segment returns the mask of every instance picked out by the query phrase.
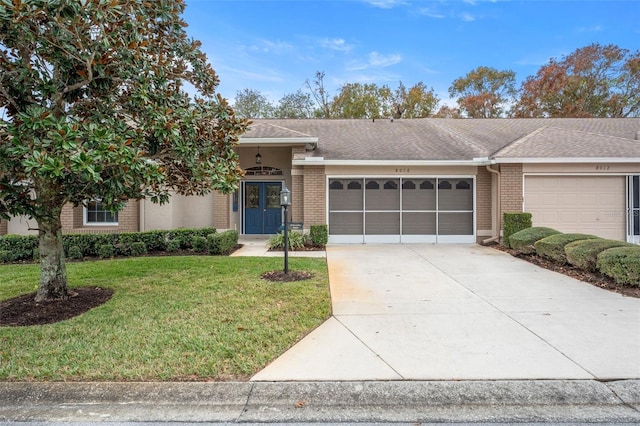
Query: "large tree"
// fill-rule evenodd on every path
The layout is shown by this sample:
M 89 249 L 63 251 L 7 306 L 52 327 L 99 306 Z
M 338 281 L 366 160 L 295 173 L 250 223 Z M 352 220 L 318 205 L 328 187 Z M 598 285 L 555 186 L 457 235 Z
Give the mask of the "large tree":
M 315 78 L 312 82 L 307 79 L 305 84 L 310 93 L 313 97 L 317 105 L 317 109 L 315 111 L 315 116 L 319 118 L 331 118 L 331 104 L 329 92 L 325 87 L 324 79 L 325 75 L 325 71 L 316 71 Z
M 4 110 L 0 127 L 0 215 L 5 218 L 15 215 L 26 215 L 34 219 L 38 225 L 41 274 L 36 300 L 57 300 L 69 297 L 61 231 L 61 210 L 66 203 L 77 205 L 98 200 L 107 208 L 117 210 L 128 200 L 146 197 L 158 202 L 167 202 L 171 190 L 185 195 L 206 193 L 215 190 L 229 192 L 235 189 L 241 173 L 234 147 L 240 134 L 245 131 L 247 122 L 236 118 L 225 100 L 214 93 L 219 80 L 196 42 L 188 37 L 181 16 L 185 6 L 181 0 L 18 0 L 0 2 L 0 110 Z M 200 95 L 193 99 L 188 92 L 195 92 Z
M 457 101 L 460 111 L 469 118 L 494 118 L 501 117 L 507 112 L 506 108 L 514 99 L 516 93 L 515 84 L 515 73 L 510 70 L 501 71 L 494 68 L 481 66 L 471 71 L 465 76 L 455 79 L 448 91 L 452 98 L 458 97 Z
M 255 118 L 271 118 L 274 116 L 275 108 L 267 98 L 267 97 L 257 90 L 247 88 L 242 90 L 237 90 L 233 108 L 238 116 L 248 119 Z
M 391 93 L 391 106 L 389 115 L 396 119 L 403 118 L 424 118 L 432 116 L 436 110 L 440 101 L 433 88 L 428 88 L 422 81 L 415 84 L 407 90 L 403 83 L 400 82 L 397 89 Z
M 373 119 L 383 117 L 383 112 L 384 100 L 389 97 L 389 89 L 384 85 L 382 89 L 373 83 L 346 83 L 341 87 L 340 91 L 333 99 L 331 103 L 331 116 L 339 118 L 366 118 Z
M 552 59 L 545 65 L 539 69 L 535 76 L 528 77 L 521 86 L 520 97 L 515 108 L 515 117 L 623 117 L 638 116 L 640 112 L 640 51 L 632 52 L 614 45 L 605 45 L 593 44 L 576 50 L 560 60 Z
M 286 94 L 281 98 L 277 106 L 276 105 L 274 116 L 278 118 L 293 118 L 297 119 L 302 118 L 312 118 L 314 115 L 314 103 L 310 94 L 302 92 L 302 90 L 296 91 L 298 92 Z

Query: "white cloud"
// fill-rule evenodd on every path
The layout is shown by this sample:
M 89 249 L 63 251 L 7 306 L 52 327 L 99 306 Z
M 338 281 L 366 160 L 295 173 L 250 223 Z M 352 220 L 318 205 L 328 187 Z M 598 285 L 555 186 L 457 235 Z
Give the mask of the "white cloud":
M 581 27 L 577 28 L 577 31 L 581 33 L 595 33 L 603 31 L 603 27 L 599 25 L 594 25 L 596 26 L 586 27 Z
M 402 57 L 400 54 L 396 54 L 384 55 L 374 51 L 369 54 L 366 62 L 355 62 L 349 65 L 347 68 L 348 71 L 353 71 L 364 70 L 374 68 L 383 68 L 391 66 L 396 64 L 402 61 Z
M 250 45 L 248 49 L 253 52 L 279 54 L 292 51 L 294 46 L 286 42 L 280 41 L 273 41 L 264 39 L 260 39 L 258 43 L 251 46 Z
M 472 22 L 476 20 L 476 17 L 470 13 L 466 12 L 465 12 L 460 15 L 461 20 L 465 22 Z
M 403 0 L 368 0 L 367 2 L 372 6 L 384 9 L 390 9 L 396 6 L 405 5 L 407 4 L 407 2 Z
M 331 50 L 339 51 L 344 52 L 349 52 L 354 47 L 351 45 L 346 43 L 344 39 L 338 38 L 328 39 L 330 38 L 325 38 L 320 41 L 320 45 L 324 48 Z

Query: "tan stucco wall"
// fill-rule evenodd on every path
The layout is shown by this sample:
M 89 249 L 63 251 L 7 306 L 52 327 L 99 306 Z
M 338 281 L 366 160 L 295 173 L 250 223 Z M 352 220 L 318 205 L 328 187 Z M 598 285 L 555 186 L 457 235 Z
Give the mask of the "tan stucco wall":
M 141 213 L 142 219 L 141 228 L 145 230 L 156 230 L 182 228 L 198 228 L 214 226 L 213 214 L 214 206 L 214 195 L 210 194 L 203 196 L 185 196 L 172 194 L 169 203 L 162 205 L 152 203 L 150 200 L 144 200 L 141 209 Z
M 25 216 L 15 216 L 10 219 L 7 224 L 7 234 L 20 235 L 37 235 L 37 223 L 34 219 L 29 219 Z

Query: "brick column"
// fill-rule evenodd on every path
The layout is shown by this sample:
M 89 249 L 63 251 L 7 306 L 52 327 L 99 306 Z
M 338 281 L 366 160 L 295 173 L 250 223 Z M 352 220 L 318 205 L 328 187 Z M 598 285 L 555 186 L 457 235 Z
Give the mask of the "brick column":
M 8 221 L 4 220 L 5 219 L 0 219 L 0 235 L 6 235 L 8 231 Z
M 477 226 L 477 230 L 492 230 L 492 215 L 493 211 L 492 200 L 492 178 L 491 173 L 487 171 L 485 167 L 478 167 L 478 172 L 476 176 L 476 207 L 477 211 L 476 216 Z
M 502 229 L 502 216 L 504 212 L 522 212 L 523 200 L 523 177 L 522 164 L 500 164 L 501 180 L 501 190 L 500 229 Z
M 215 191 L 213 193 L 213 224 L 216 229 L 230 229 L 230 202 L 229 195 L 225 195 L 219 192 Z
M 304 194 L 305 196 L 304 187 L 304 177 L 303 175 L 304 171 L 302 166 L 293 166 L 291 172 L 292 187 L 290 189 L 292 193 L 291 221 L 296 222 L 304 222 Z
M 313 225 L 321 225 L 327 223 L 326 216 L 326 178 L 324 166 L 305 166 L 303 174 L 304 182 L 304 222 L 306 229 Z

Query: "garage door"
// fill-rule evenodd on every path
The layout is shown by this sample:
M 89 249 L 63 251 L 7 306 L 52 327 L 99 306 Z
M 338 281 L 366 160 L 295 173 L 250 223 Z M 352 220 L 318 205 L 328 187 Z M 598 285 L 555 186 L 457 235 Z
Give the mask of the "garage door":
M 475 242 L 474 227 L 474 185 L 473 178 L 441 178 L 431 177 L 403 178 L 392 177 L 388 178 L 329 178 L 329 226 L 330 242 L 337 243 L 386 242 L 394 243 L 427 242 L 458 242 L 471 243 Z
M 548 226 L 563 232 L 575 232 L 592 234 L 607 238 L 622 240 L 626 240 L 626 213 L 625 190 L 625 177 L 613 176 L 530 176 L 525 176 L 524 189 L 524 210 L 531 213 L 534 226 Z

